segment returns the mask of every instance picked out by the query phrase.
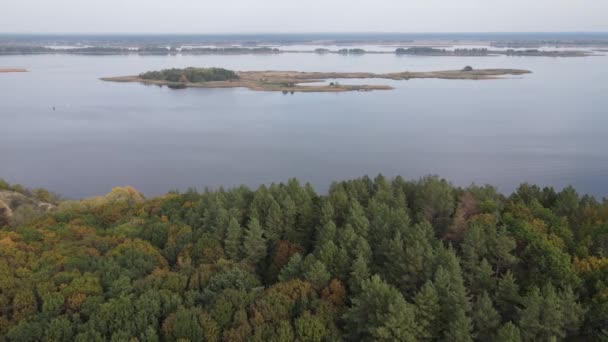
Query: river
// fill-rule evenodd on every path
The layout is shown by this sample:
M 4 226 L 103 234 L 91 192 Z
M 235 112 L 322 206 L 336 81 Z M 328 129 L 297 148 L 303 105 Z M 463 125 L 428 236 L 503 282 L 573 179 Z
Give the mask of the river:
M 490 183 L 505 193 L 514 190 L 522 181 L 560 188 L 571 183 L 582 193 L 608 197 L 608 57 L 564 58 L 532 57 L 434 57 L 373 54 L 350 56 L 331 54 L 290 53 L 273 55 L 134 56 L 88 56 L 54 55 L 0 57 L 0 67 L 28 68 L 29 73 L 0 74 L 0 178 L 32 187 L 44 187 L 72 199 L 106 193 L 114 186 L 132 185 L 147 195 L 158 195 L 174 189 L 245 185 L 255 187 L 262 183 L 279 182 L 295 177 L 324 193 L 331 181 L 376 174 L 414 178 L 435 173 L 459 185 Z M 459 69 L 467 65 L 477 68 L 516 68 L 532 70 L 532 74 L 500 80 L 469 81 L 443 80 L 380 81 L 395 86 L 396 90 L 359 93 L 298 93 L 291 95 L 235 89 L 193 89 L 173 90 L 163 87 L 103 82 L 98 77 L 137 74 L 144 71 L 173 67 L 222 67 L 238 70 L 352 71 L 387 72 Z

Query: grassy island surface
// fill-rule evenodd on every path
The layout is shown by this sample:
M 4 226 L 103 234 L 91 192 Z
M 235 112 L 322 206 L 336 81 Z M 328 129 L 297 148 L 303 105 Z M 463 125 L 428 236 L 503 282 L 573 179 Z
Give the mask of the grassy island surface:
M 235 71 L 219 68 L 199 68 L 171 69 L 147 72 L 134 76 L 106 77 L 100 80 L 116 82 L 137 82 L 146 84 L 165 85 L 174 88 L 185 88 L 189 87 L 206 88 L 227 88 L 244 87 L 252 90 L 261 91 L 306 92 L 333 92 L 354 91 L 389 90 L 394 88 L 387 85 L 344 85 L 337 82 L 330 82 L 326 84 L 318 84 L 329 80 L 340 79 L 376 79 L 405 80 L 423 78 L 477 80 L 497 79 L 509 75 L 523 75 L 531 72 L 527 70 L 513 69 L 481 69 L 477 70 L 467 66 L 460 70 L 455 70 L 424 72 L 400 72 L 380 74 L 365 72 L 311 72 L 289 71 Z

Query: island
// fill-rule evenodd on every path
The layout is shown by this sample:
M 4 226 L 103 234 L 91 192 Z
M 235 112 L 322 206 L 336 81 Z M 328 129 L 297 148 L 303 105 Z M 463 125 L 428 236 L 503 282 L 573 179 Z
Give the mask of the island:
M 0 68 L 0 73 L 8 73 L 23 72 L 27 72 L 27 70 L 26 69 L 18 68 Z
M 349 85 L 327 80 L 348 79 L 376 79 L 399 80 L 423 79 L 478 80 L 498 79 L 510 75 L 524 75 L 532 71 L 517 69 L 475 69 L 468 66 L 460 70 L 435 71 L 427 72 L 399 72 L 382 74 L 366 72 L 312 72 L 290 71 L 234 71 L 221 68 L 200 68 L 190 67 L 182 69 L 166 69 L 158 71 L 150 71 L 134 76 L 105 77 L 100 80 L 115 82 L 135 82 L 152 85 L 167 86 L 174 89 L 192 88 L 233 88 L 242 87 L 257 91 L 308 92 L 333 92 L 356 91 L 389 90 L 394 88 L 388 85 Z

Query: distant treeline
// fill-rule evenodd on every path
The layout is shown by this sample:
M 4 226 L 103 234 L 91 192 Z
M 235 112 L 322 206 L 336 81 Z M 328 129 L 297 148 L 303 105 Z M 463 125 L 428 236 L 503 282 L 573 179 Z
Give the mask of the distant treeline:
M 207 47 L 205 48 L 184 48 L 179 51 L 183 54 L 240 54 L 257 53 L 266 54 L 279 53 L 282 51 L 277 48 L 263 47 L 248 48 L 240 47 L 218 48 L 213 48 Z
M 582 56 L 587 55 L 582 51 L 550 51 L 534 49 L 520 50 L 509 49 L 504 52 L 505 55 L 510 56 L 546 56 L 550 57 L 555 56 L 553 57 L 570 56 Z
M 429 47 L 412 47 L 410 48 L 399 48 L 395 50 L 395 54 L 421 55 L 427 55 L 450 56 L 486 56 L 491 52 L 486 48 L 473 48 L 471 49 L 461 48 L 453 50 L 440 49 Z
M 363 49 L 357 48 L 353 48 L 355 49 L 341 49 L 337 51 L 340 54 L 365 54 L 367 51 Z
M 61 48 L 63 49 L 54 48 L 31 46 L 0 46 L 0 55 L 40 54 L 67 54 L 90 55 L 112 55 L 129 54 L 152 55 L 189 54 L 264 54 L 277 53 L 281 52 L 279 49 L 266 47 L 252 48 L 239 47 L 197 48 L 179 48 L 171 47 L 144 47 L 136 48 L 114 47 L 94 47 L 72 48 Z
M 491 47 L 508 48 L 537 48 L 545 46 L 564 47 L 590 47 L 607 46 L 608 42 L 604 39 L 578 39 L 574 40 L 525 40 L 503 41 L 496 41 L 491 43 Z
M 394 53 L 401 55 L 443 56 L 482 56 L 495 55 L 518 56 L 533 56 L 556 57 L 576 57 L 589 55 L 589 53 L 582 51 L 551 51 L 534 49 L 520 50 L 509 49 L 505 51 L 501 50 L 490 50 L 486 48 L 459 48 L 452 50 L 441 49 L 429 47 L 413 47 L 409 48 L 397 48 Z
M 201 54 L 274 54 L 291 52 L 324 54 L 331 53 L 345 55 L 380 54 L 416 55 L 425 56 L 485 56 L 492 55 L 525 56 L 570 57 L 585 56 L 591 53 L 580 51 L 550 51 L 534 49 L 520 50 L 490 50 L 486 48 L 458 48 L 451 50 L 428 47 L 420 47 L 398 48 L 393 52 L 389 51 L 371 51 L 359 48 L 344 48 L 337 50 L 330 50 L 326 48 L 318 48 L 314 50 L 303 50 L 293 51 L 267 47 L 186 47 L 182 48 L 150 46 L 135 48 L 115 47 L 52 48 L 36 46 L 0 46 L 0 55 L 50 54 L 104 55 L 136 54 L 141 55 L 165 55 L 188 54 L 194 55 Z

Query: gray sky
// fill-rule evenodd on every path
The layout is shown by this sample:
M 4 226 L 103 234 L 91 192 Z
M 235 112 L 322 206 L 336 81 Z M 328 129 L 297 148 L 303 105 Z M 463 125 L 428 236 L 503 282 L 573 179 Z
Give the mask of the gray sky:
M 57 0 L 2 0 L 0 7 L 0 32 L 53 33 L 210 33 L 259 32 L 428 32 L 535 31 L 608 31 L 608 0 L 602 0 L 260 0 Z

